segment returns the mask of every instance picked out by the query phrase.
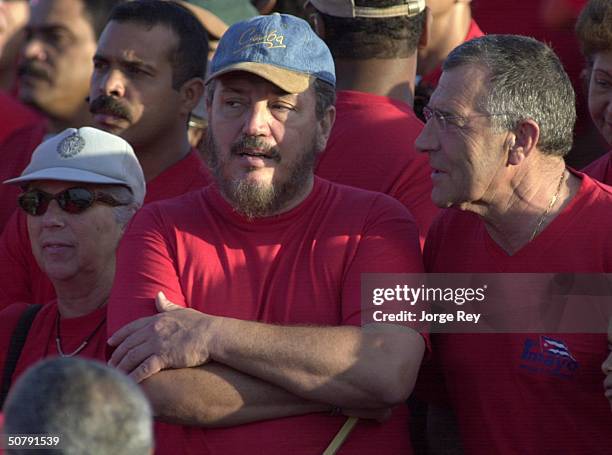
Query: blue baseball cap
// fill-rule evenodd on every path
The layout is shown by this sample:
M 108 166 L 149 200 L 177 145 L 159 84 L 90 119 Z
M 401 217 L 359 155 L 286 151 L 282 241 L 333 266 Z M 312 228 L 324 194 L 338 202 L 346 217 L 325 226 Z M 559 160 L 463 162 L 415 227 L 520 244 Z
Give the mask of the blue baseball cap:
M 300 93 L 306 91 L 316 78 L 335 86 L 336 82 L 333 58 L 326 44 L 319 38 L 306 21 L 291 15 L 275 13 L 267 16 L 258 16 L 232 25 L 225 33 L 220 41 L 211 64 L 211 73 L 205 82 L 207 82 L 223 74 L 236 71 L 245 71 L 259 76 L 273 83 L 288 93 Z

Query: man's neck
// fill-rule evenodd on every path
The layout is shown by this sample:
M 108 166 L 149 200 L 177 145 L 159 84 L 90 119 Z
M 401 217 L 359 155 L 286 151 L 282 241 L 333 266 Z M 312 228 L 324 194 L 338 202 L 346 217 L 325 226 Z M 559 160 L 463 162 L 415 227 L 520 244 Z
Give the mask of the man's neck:
M 84 126 L 92 126 L 93 124 L 91 115 L 86 104 L 82 108 L 73 114 L 67 117 L 48 117 L 48 134 L 57 134 L 68 128 L 80 128 Z
M 16 81 L 16 72 L 11 68 L 0 68 L 0 89 L 6 92 L 11 93 L 15 87 Z
M 432 25 L 430 29 L 426 48 L 419 50 L 417 72 L 420 76 L 424 76 L 430 73 L 440 66 L 449 53 L 457 46 L 463 43 L 470 27 L 472 17 L 469 3 L 462 2 L 458 2 L 445 14 L 434 17 Z
M 509 254 L 513 254 L 542 233 L 546 228 L 563 210 L 579 190 L 580 180 L 565 169 L 565 164 L 562 158 L 544 158 L 541 166 L 533 166 L 532 169 L 522 174 L 517 173 L 507 185 L 500 185 L 491 201 L 481 203 L 464 209 L 475 212 L 483 218 L 487 230 L 492 239 Z
M 337 82 L 336 86 L 337 90 L 350 90 L 363 92 L 381 96 L 386 96 L 413 106 L 416 66 L 416 61 L 415 57 L 403 59 L 380 59 L 358 60 L 339 59 L 335 60 Z
M 154 140 L 139 145 L 133 144 L 137 156 L 142 168 L 146 181 L 149 182 L 169 168 L 187 156 L 191 149 L 188 139 L 186 127 L 181 128 L 171 133 L 157 136 Z

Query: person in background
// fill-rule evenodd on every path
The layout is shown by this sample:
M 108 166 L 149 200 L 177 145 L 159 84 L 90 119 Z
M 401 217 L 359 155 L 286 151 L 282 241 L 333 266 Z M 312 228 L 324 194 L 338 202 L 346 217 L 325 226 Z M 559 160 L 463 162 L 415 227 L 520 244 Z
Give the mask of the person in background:
M 17 65 L 18 55 L 25 36 L 24 27 L 28 20 L 30 9 L 30 2 L 27 0 L 2 0 L 0 3 L 0 88 L 3 92 L 14 93 L 16 87 Z
M 605 0 L 590 0 L 580 14 L 576 26 L 576 31 L 582 52 L 586 60 L 586 78 L 588 82 L 588 104 L 591 117 L 593 122 L 609 147 L 612 147 L 612 3 Z M 609 152 L 583 169 L 585 173 L 598 180 L 609 185 L 612 185 L 612 154 Z
M 110 455 L 151 455 L 154 447 L 151 407 L 143 394 L 132 380 L 100 362 L 75 358 L 55 358 L 39 362 L 26 371 L 17 383 L 9 396 L 5 408 L 5 445 L 8 436 L 30 434 L 49 437 L 51 444 L 43 448 L 53 453 L 65 455 L 87 454 Z M 7 455 L 19 455 L 32 453 L 32 447 L 9 446 L 6 451 Z M 53 445 L 53 437 L 59 438 L 57 447 Z
M 447 55 L 458 45 L 471 39 L 484 35 L 472 16 L 471 11 L 471 0 L 426 0 L 426 4 L 432 18 L 428 26 L 428 36 L 426 45 L 420 46 L 418 50 L 417 79 L 415 94 L 414 110 L 419 118 L 423 120 L 422 108 L 426 106 L 433 91 L 437 85 L 442 72 L 442 64 Z
M 5 141 L 0 141 L 0 154 L 3 158 L 3 164 L 0 168 L 0 181 L 21 173 L 29 161 L 33 150 L 46 135 L 55 134 L 69 127 L 78 127 L 91 124 L 91 117 L 86 100 L 93 67 L 92 61 L 98 37 L 113 6 L 122 0 L 102 0 L 96 1 L 74 0 L 38 0 L 31 3 L 30 17 L 25 27 L 25 37 L 18 72 L 19 99 L 38 113 L 34 120 L 19 128 L 12 128 Z M 14 202 L 18 193 L 15 187 L 0 188 L 0 234 L 14 211 Z M 3 116 L 12 117 L 13 113 L 9 106 L 2 110 Z
M 19 186 L 24 190 L 19 198 L 19 206 L 26 216 L 31 249 L 41 269 L 53 284 L 57 297 L 43 305 L 33 306 L 22 303 L 14 303 L 0 312 L 0 370 L 3 376 L 3 385 L 13 383 L 27 368 L 43 358 L 51 356 L 71 357 L 76 355 L 103 360 L 106 354 L 106 308 L 115 273 L 115 251 L 128 222 L 143 202 L 145 194 L 145 182 L 141 167 L 131 147 L 125 140 L 106 132 L 89 127 L 68 129 L 44 142 L 33 153 L 31 162 L 21 175 L 5 182 Z M 22 339 L 22 351 L 15 350 L 15 342 Z M 29 318 L 29 331 L 23 325 L 24 318 Z
M 368 0 L 355 1 L 339 0 L 331 1 L 311 0 L 308 5 L 311 23 L 330 49 L 336 66 L 337 84 L 336 121 L 325 151 L 319 157 L 315 170 L 316 175 L 335 182 L 387 194 L 399 200 L 417 220 L 422 242 L 437 211 L 428 196 L 431 190 L 430 170 L 425 156 L 416 152 L 413 143 L 423 127 L 412 110 L 417 58 L 417 47 L 424 42 L 426 17 L 424 0 L 388 0 L 384 2 Z
M 89 96 L 94 125 L 98 128 L 119 135 L 132 144 L 143 169 L 147 183 L 147 196 L 145 203 L 177 196 L 206 185 L 211 181 L 208 172 L 197 151 L 189 145 L 187 133 L 188 116 L 199 100 L 202 92 L 207 50 L 205 31 L 195 17 L 182 7 L 171 2 L 159 1 L 121 3 L 114 9 L 100 39 L 94 58 L 94 71 L 91 82 Z M 10 220 L 0 240 L 0 262 L 2 269 L 11 270 L 11 274 L 0 274 L 0 309 L 15 302 L 46 303 L 56 295 L 50 282 L 40 270 L 31 252 L 24 213 L 17 211 Z

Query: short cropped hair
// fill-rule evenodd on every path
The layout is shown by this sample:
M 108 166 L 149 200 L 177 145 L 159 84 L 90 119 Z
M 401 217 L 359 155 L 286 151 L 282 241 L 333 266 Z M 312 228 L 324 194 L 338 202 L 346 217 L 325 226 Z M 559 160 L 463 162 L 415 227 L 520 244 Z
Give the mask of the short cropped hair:
M 332 16 L 319 12 L 325 27 L 325 35 L 324 39 L 335 59 L 364 59 L 379 58 L 383 59 L 406 58 L 415 54 L 426 20 L 426 13 L 424 11 L 412 17 L 370 18 L 344 18 Z M 355 0 L 355 6 L 367 6 L 384 7 L 398 5 L 398 0 Z
M 546 45 L 532 38 L 515 35 L 487 35 L 461 44 L 450 53 L 443 65 L 443 71 L 448 71 L 460 66 L 467 65 L 480 66 L 488 72 L 488 91 L 477 107 L 484 113 L 495 114 L 506 114 L 490 117 L 494 128 L 500 131 L 516 131 L 521 121 L 528 119 L 535 121 L 540 129 L 540 137 L 537 146 L 543 153 L 560 156 L 566 155 L 572 147 L 574 123 L 576 119 L 575 94 L 569 78 L 556 54 Z
M 612 2 L 609 0 L 590 0 L 581 12 L 576 24 L 576 31 L 579 43 L 583 54 L 587 60 L 590 67 L 593 63 L 593 55 L 600 52 L 606 52 L 612 50 Z
M 9 434 L 36 434 L 60 437 L 60 450 L 50 452 L 68 455 L 83 454 L 87 453 L 105 455 L 148 455 L 153 447 L 152 410 L 147 400 L 136 384 L 130 378 L 100 362 L 75 357 L 71 358 L 56 357 L 41 361 L 26 371 L 12 387 L 4 408 L 4 433 Z M 29 454 L 31 450 L 11 446 L 7 451 L 8 455 Z
M 171 51 L 169 58 L 173 69 L 173 88 L 178 91 L 184 83 L 193 78 L 203 78 L 206 70 L 208 50 L 208 36 L 206 30 L 194 15 L 186 8 L 173 2 L 158 0 L 141 0 L 123 3 L 114 8 L 109 18 L 109 22 L 114 21 L 118 23 L 128 22 L 142 25 L 150 29 L 158 25 L 164 25 L 174 32 L 178 39 L 177 47 Z

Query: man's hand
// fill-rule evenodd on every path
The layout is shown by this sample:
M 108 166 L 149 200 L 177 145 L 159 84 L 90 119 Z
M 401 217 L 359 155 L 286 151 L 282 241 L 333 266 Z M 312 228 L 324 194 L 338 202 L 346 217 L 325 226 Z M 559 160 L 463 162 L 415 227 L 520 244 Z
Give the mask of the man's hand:
M 612 317 L 609 322 L 608 331 L 608 344 L 610 352 L 607 358 L 602 365 L 602 370 L 606 377 L 603 383 L 604 384 L 605 396 L 609 400 L 611 409 L 612 411 Z
M 109 361 L 110 365 L 114 366 L 128 374 L 137 382 L 141 382 L 147 378 L 165 368 L 187 368 L 201 365 L 209 361 L 209 349 L 210 335 L 207 329 L 214 318 L 198 311 L 178 306 L 169 301 L 161 291 L 156 298 L 156 307 L 160 314 L 139 319 L 121 328 L 109 338 L 108 344 L 116 348 Z

